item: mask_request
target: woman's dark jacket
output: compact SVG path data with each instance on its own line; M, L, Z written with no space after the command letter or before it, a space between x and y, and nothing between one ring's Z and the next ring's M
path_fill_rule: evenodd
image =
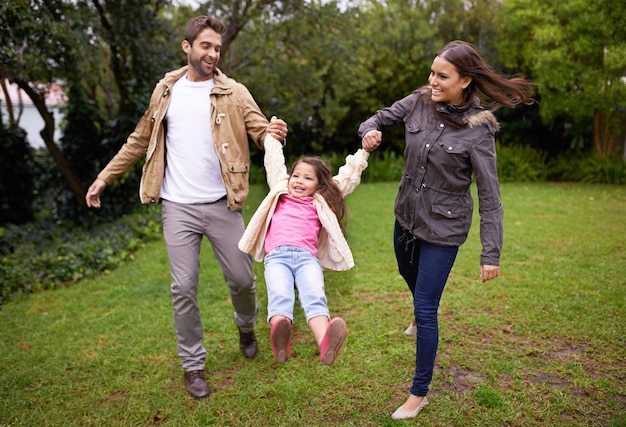
M402 228L409 231L418 239L444 246L459 246L465 242L472 222L473 200L469 190L475 173L480 215L480 235L482 246L481 265L498 265L503 242L503 215L496 164L495 133L498 129L498 123L494 115L480 106L478 99L462 108L442 104L433 104L430 100L430 87L423 87L375 114L360 125L358 133L361 138L370 130L383 130L404 125L406 146L404 154L405 166L395 203L395 216Z

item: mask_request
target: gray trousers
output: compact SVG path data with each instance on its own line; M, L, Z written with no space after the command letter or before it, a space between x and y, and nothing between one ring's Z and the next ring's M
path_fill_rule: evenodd
M244 231L244 224L241 212L228 210L226 200L202 204L180 204L163 199L162 214L163 229L173 281L171 287L174 317L174 325L178 343L178 354L182 360L182 367L186 370L199 370L205 368L206 350L203 345L203 331L197 298L199 276L201 243L204 235L208 238L230 291L236 325L244 332L252 332L259 311L256 300L255 276L252 269L252 261L249 255L240 251L237 245Z

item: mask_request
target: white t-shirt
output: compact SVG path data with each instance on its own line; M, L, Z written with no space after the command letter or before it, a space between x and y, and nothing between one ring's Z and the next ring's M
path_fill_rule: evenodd
M226 193L221 174L219 159L215 152L211 129L211 116L210 93L215 84L213 79L200 82L188 81L186 75L175 82L172 89L171 98L166 115L167 130L166 135L166 168L161 190L161 198L174 202L189 204L213 202L223 197Z

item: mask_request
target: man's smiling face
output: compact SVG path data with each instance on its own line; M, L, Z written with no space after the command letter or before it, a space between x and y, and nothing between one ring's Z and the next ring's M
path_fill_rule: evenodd
M182 47L188 58L189 69L188 74L188 80L193 81L204 81L212 79L216 68L220 58L222 43L222 36L209 27L200 32L191 45L186 39L182 43Z

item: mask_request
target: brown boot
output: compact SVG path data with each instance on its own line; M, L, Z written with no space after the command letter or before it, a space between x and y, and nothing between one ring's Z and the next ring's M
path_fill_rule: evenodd
M246 358L255 358L258 352L257 340L254 331L252 331L247 333L243 332L239 328L240 340L239 345L241 350Z
M193 371L185 371L185 386L187 391L196 399L201 399L205 398L209 396L210 392L209 388L205 380L204 373L206 372L203 370L197 370Z

